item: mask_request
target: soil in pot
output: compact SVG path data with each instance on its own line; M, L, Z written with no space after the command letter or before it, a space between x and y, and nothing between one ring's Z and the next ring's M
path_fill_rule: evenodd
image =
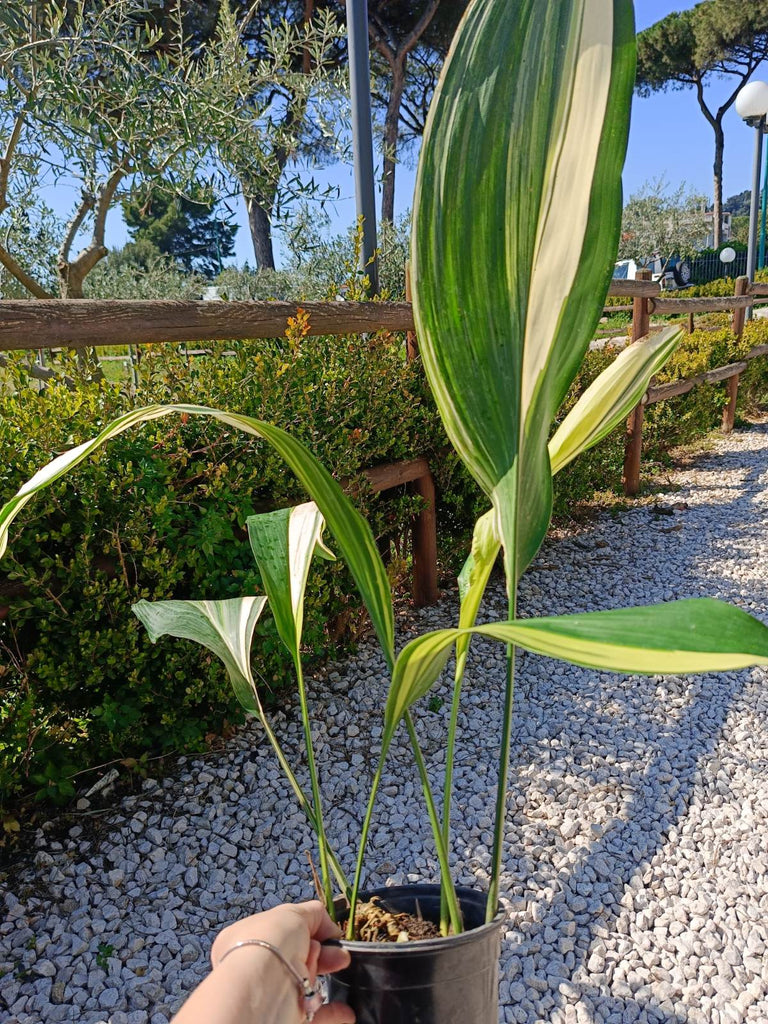
M418 900L416 900L415 913L407 913L390 909L383 905L380 896L372 896L370 900L358 903L355 915L355 935L362 942L406 942L440 937L440 930L438 924L424 918ZM348 921L344 921L341 925L342 932L346 932Z
M462 934L408 941L363 942L343 940L341 944L351 952L351 966L328 978L330 999L348 1004L355 1009L358 1024L498 1024L498 967L501 926L506 916L501 909L491 923L485 924L486 895L475 890L458 888L457 893L466 929ZM395 916L405 914L437 924L440 910L440 887L434 884L372 890L361 895L367 903L376 895L380 906ZM345 905L341 899L336 908L339 919L344 917Z

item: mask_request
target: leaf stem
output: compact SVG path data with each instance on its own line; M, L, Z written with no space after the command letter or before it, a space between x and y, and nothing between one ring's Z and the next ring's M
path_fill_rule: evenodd
M490 882L486 910L486 923L492 921L497 910L506 816L506 811L512 724L514 707L515 669L515 646L510 643L507 647L507 667L501 743L495 811L495 819ZM510 622L514 616L514 601L510 601Z
M426 767L410 711L407 711L404 716L417 765L426 802L441 872L441 896L445 893L448 915L454 934L458 934L463 931L463 921L454 885L451 877L446 843L444 841L441 825L432 793ZM443 925L441 920L441 931Z
M316 816L311 804L298 781L266 717L260 700L257 695L258 712L257 716L266 733L268 739L303 811L306 815L310 825L315 833L319 835ZM349 898L350 884L335 854L326 842L327 851L331 869L343 893Z
M450 835L451 829L450 822L455 756L455 743L461 692L468 648L468 644L461 653L457 655L451 704L446 753L446 761L444 778L442 824L442 838L447 851L450 847ZM441 932L447 923L448 911L448 899L446 881L441 880Z
M328 913L335 922L335 913L332 887L329 869L328 844L324 827L318 774L315 760L307 698L300 653L296 650L294 660L298 684L301 714L304 732L307 760L311 783L315 820L315 829L318 841L322 882Z
M362 828L356 865L351 894L349 898L349 916L346 937L349 941L355 938L355 914L362 874L365 850L371 823L373 809L381 779L386 752L384 749L381 754L373 780Z
M463 930L461 913L453 884L451 878L446 845L443 840L442 831L428 777L426 767L410 712L406 712L404 716L417 765L426 802L441 871L441 881L446 893L447 916L456 935ZM350 900L349 919L346 936L350 940L354 938L354 923L362 872L364 856L372 817L373 808L380 783L387 750L383 749L373 781L362 829L355 873Z

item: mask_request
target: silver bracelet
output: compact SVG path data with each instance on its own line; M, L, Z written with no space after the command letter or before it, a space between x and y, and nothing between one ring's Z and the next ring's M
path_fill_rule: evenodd
M301 975L284 955L279 948L265 940L253 938L239 941L224 952L217 962L218 967L230 953L239 948L247 946L258 946L266 949L276 955L293 977L298 985L300 997L303 1001L303 1007L306 1021L312 1021L317 1011L321 1006L323 1002L322 994L311 985L308 978Z

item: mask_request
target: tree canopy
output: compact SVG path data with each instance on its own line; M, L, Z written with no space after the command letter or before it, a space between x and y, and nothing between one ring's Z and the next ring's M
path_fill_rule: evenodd
M694 89L699 106L715 134L715 148L713 165L715 246L721 242L723 158L724 146L723 117L734 102L740 90L763 60L768 59L768 0L751 0L747 3L735 3L731 0L704 0L688 10L672 13L638 35L637 90L642 97L663 89ZM730 78L734 87L718 107L710 106L704 88L712 76Z
M43 185L77 182L71 216L61 234L54 287L39 279L20 252L0 243L0 264L30 295L81 298L85 278L106 254L105 229L107 215L115 205L156 185L189 197L201 181L226 190L237 168L247 167L250 181L279 182L283 167L276 156L292 147L294 137L281 118L287 90L298 101L312 90L313 78L295 71L295 56L306 54L317 64L326 48L330 22L303 27L301 33L287 23L269 23L261 38L257 59L229 0L219 0L211 36L204 47L187 29L190 13L209 6L187 0L71 0L67 3L6 0L0 6L0 136L5 140L0 159L0 225L5 241L15 241L10 228L19 211L32 207Z
M156 188L147 198L137 197L127 200L123 205L124 218L134 242L146 240L161 253L169 256L189 273L195 272L210 278L221 272L222 262L233 254L237 225L232 223L218 211L213 202L176 195Z
M459 21L469 0L369 0L368 12L374 104L383 114L382 137L382 221L392 221L394 216L395 172L399 148L423 133L426 116L445 56Z
M620 259L633 259L642 265L657 257L661 259L664 267L672 255L690 256L701 246L707 234L708 226L705 219L706 199L684 184L672 190L663 179L646 183L630 197L624 209L618 254Z

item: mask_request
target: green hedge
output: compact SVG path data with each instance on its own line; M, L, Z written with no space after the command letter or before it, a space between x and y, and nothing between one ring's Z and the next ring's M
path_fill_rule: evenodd
M268 445L209 421L163 420L126 433L34 500L17 520L0 579L0 606L8 602L11 611L0 623L0 800L27 793L66 799L73 769L113 759L204 744L206 735L241 717L219 664L195 645L167 640L152 647L129 608L138 599L226 597L259 591L259 582L243 526L248 515L304 498L301 488ZM373 495L359 472L372 465L426 455L436 467L441 523L451 530L466 531L480 507L476 490L454 457L444 451L446 443L419 364L403 362L403 340L382 335L359 339L301 338L234 346L235 358L200 358L191 363L170 354L143 357L143 385L135 403L183 401L228 408L276 422L306 442L337 476L360 484L359 503L384 546L393 537L395 573L402 567L408 525L419 499L401 492ZM0 495L5 499L54 453L94 435L102 424L133 403L113 384L81 385L74 393L59 385L39 393L18 361L5 385L15 391L0 398ZM344 565L318 562L309 591L304 643L319 656L333 654L354 635L362 621ZM255 642L255 669L275 694L291 680L268 615Z
M243 525L249 514L303 499L302 490L268 446L207 420L163 420L124 434L28 505L17 521L0 575L0 635L0 808L30 798L66 800L72 791L71 775L89 765L206 745L206 737L241 717L218 662L195 645L169 640L152 646L128 609L138 598L222 598L260 590ZM290 340L219 346L212 357L187 361L167 349L143 356L141 391L133 401L114 384L80 384L75 392L53 385L41 395L19 356L0 382L0 498L5 499L53 454L92 436L103 423L133 404L181 400L228 408L276 422L304 440L339 477L359 483L359 504L392 557L393 579L407 570L407 530L418 499L404 493L372 495L359 471L376 464L427 455L437 474L440 540L446 572L457 572L469 528L486 503L449 449L419 363L404 363L402 340L385 334L358 339L302 338L299 325ZM304 643L318 658L335 653L352 642L364 623L342 563L317 563L309 590ZM643 468L667 459L669 450L718 425L725 387L715 384L647 409ZM620 486L624 435L620 428L556 477L555 514L564 514L574 501ZM661 376L673 380L731 360L741 351L727 330L691 334ZM275 699L292 681L268 615L254 644L255 668ZM768 401L766 360L755 360L743 378L741 407ZM564 405L565 412L614 355L590 351ZM768 342L768 323L749 324L742 348Z

